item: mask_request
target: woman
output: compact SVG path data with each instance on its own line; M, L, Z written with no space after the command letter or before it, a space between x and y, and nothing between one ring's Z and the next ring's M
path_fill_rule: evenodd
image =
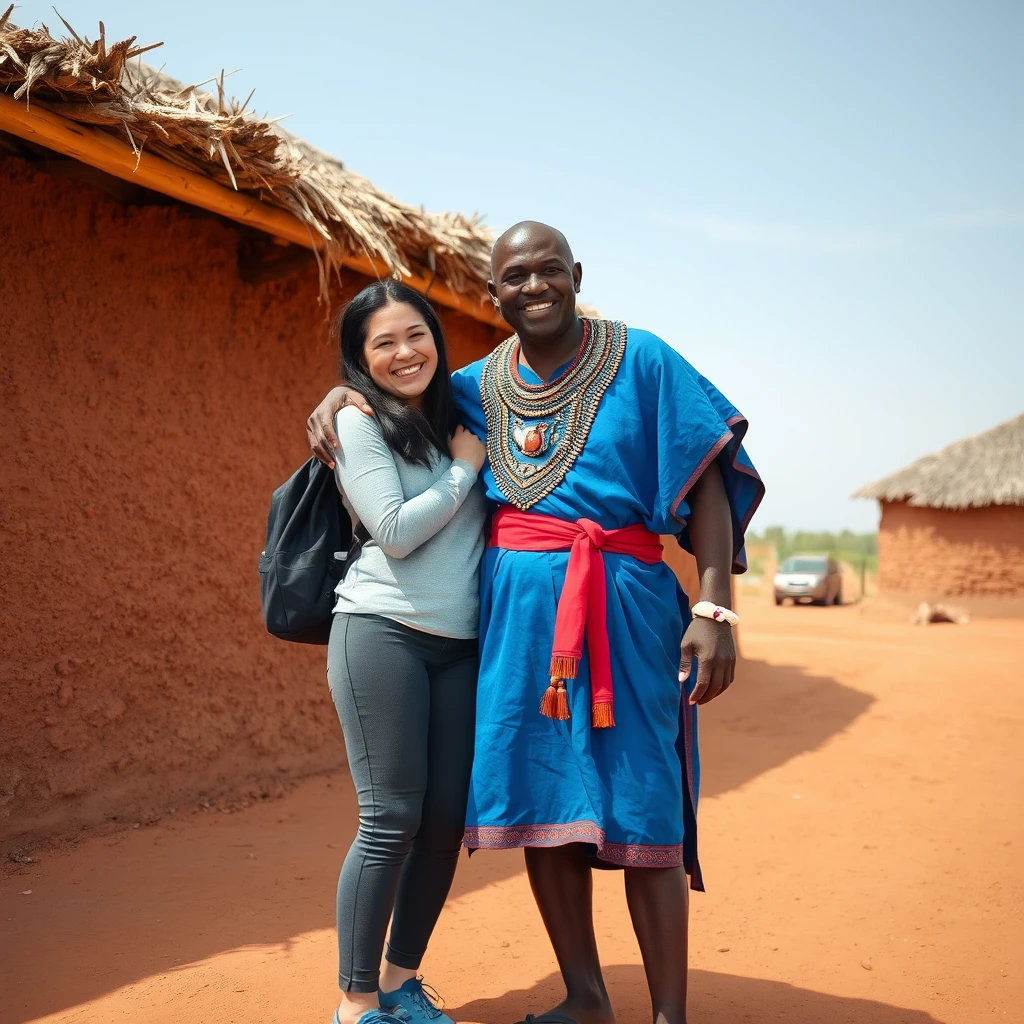
M350 406L337 412L336 431L341 444L334 466L338 484L365 540L339 586L328 652L328 681L340 718L360 808L359 830L342 867L337 896L340 1001L333 1024L449 1023L427 994L416 972L451 885L462 840L473 747L478 654L479 570L486 505L476 479L486 456L481 440L457 425L442 328L425 298L391 279L362 290L345 309L339 330L344 375L373 408L373 418ZM382 974L379 969L388 920L394 916Z

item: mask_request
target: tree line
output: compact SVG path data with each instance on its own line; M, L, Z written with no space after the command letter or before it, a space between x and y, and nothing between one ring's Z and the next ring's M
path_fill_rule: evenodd
M827 554L839 560L848 562L858 567L863 563L870 572L877 568L877 533L858 533L848 530L838 532L801 530L790 533L780 526L769 526L762 533L748 532L746 539L748 547L765 546L774 547L779 564L792 555L806 553Z

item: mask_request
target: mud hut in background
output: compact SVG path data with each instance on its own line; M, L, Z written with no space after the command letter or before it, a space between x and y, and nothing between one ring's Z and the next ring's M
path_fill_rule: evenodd
M378 276L394 273L429 296L443 317L456 366L485 354L507 333L485 295L490 235L476 219L426 213L394 199L332 159L224 96L222 79L204 93L139 64L131 41L112 44L16 28L0 14L0 422L4 499L0 506L0 676L0 837L35 836L114 818L142 821L183 800L229 791L265 794L275 781L337 766L344 758L334 710L323 693L323 652L275 642L262 631L255 569L270 491L306 458L303 418L336 375L336 344L328 335L325 313Z
M980 434L959 441L857 492L854 497L878 499L882 508L879 535L879 583L882 590L932 594L1011 597L1024 597L1024 414Z

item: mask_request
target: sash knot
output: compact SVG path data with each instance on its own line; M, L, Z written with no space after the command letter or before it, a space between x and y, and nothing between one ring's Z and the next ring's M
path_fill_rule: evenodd
M569 559L561 595L557 605L550 671L550 684L541 703L541 713L560 720L570 718L565 682L577 676L585 641L590 660L592 725L597 728L614 726L612 673L607 621L607 589L603 553L628 555L648 564L655 564L663 560L660 538L639 523L622 528L606 530L594 521L584 518L571 522L533 512L522 512L507 506L500 509L493 519L490 546L509 550L528 551L569 551Z

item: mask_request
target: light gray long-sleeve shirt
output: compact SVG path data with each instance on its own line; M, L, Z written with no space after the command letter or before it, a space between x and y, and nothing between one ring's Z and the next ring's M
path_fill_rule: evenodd
M423 632L460 639L476 638L479 626L479 564L482 556L486 501L472 465L440 456L429 469L406 461L387 446L376 419L351 406L338 411L335 423L341 449L335 461L335 478L350 510L369 535L338 588L335 612L381 615Z

